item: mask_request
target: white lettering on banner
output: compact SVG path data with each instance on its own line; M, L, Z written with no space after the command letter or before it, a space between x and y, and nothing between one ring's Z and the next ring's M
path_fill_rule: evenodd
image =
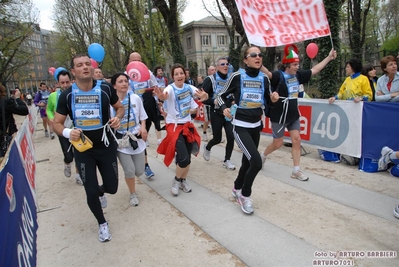
M18 242L17 249L19 264L19 266L30 266L30 260L33 255L33 243L34 245L33 238L34 238L33 234L34 222L31 210L28 201L24 195L23 211L21 215L22 222L23 226L20 226L20 230L22 239L22 244Z
M336 113L335 112L331 113L327 116L327 122L325 122L321 123L322 120L325 114L324 112L321 112L318 117L313 128L313 133L322 135L321 136L321 138L325 138L326 137L331 140L335 140L338 138L339 134L340 116ZM332 130L332 125L336 125L335 126L334 130ZM334 119L334 123L332 122Z
M250 43L265 47L273 47L302 41L330 35L331 34L322 0L268 0L235 0L241 17L245 31L249 39Z

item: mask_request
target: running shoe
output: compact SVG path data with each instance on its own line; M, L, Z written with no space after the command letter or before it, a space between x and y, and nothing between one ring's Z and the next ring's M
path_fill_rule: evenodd
M106 223L100 224L99 227L98 233L99 237L99 241L102 242L107 242L111 240L112 238L112 236L109 229L107 221Z
M158 139L157 142L158 146L161 144L162 140L163 139Z
M241 206L242 211L247 214L252 214L254 211L252 204L252 199L250 197L246 197L240 194L239 198L238 196L238 201Z
M241 189L237 189L239 190L233 188L232 190L232 194L235 199L239 204L240 202L239 203L239 198L241 195Z
M267 158L263 153L264 152L260 152L260 154L262 162L262 170L264 167L264 165Z
M394 216L399 219L399 205L397 205L394 210Z
M154 176L155 175L149 166L146 166L145 169L145 175L147 179L148 179Z
M192 190L190 186L188 184L186 180L187 179L182 179L181 183L180 184L180 188L183 192L188 193L190 193Z
M51 132L50 134L51 138L52 139L56 138L55 137L54 133Z
M208 138L206 133L203 133L202 137L202 141L208 141Z
M210 155L211 151L206 149L206 145L204 145L203 150L204 150L203 154L203 158L207 161L211 160L210 159Z
M99 196L99 201L100 199L101 206L103 209L107 207L107 198L105 194L103 196Z
M130 196L130 201L129 201L131 206L138 206L139 202L139 200L137 195L134 191L134 193L131 193Z
M66 177L70 177L71 175L71 164L65 164L64 167L64 174Z
M381 157L378 162L378 169L379 171L384 170L388 169L387 168L388 163L392 162L391 161L390 156L394 151L390 148L386 146L384 146L381 151Z
M182 182L175 180L177 179L173 179L172 188L171 186L171 191L172 195L177 196L178 196L180 184Z
M230 160L225 160L227 161L223 162L223 167L230 170L235 170L236 168L234 164L232 164Z
M83 186L83 182L79 174L76 174L75 178L76 184Z
M48 138L49 136L49 135L48 131L45 131L45 137Z
M301 172L302 171L296 171L298 172L293 172L292 171L291 178L300 180L301 181L308 181L309 179L309 177L308 177Z

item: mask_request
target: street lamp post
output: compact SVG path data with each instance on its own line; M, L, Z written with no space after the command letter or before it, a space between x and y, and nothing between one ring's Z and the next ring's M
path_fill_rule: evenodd
M152 13L156 13L157 11L158 10L154 7L152 7L152 0L148 0L147 4L148 6L149 13L148 15L146 11L146 13L144 16L145 19L149 18L150 22L150 33L152 52L152 69L154 69L155 65L155 56L154 43L153 30L152 17Z

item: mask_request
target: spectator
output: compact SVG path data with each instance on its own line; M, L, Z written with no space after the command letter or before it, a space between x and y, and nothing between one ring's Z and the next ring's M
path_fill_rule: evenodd
M3 140L3 136L7 135L11 136L13 133L17 132L17 128L13 114L22 115L28 115L29 111L26 105L20 98L21 93L19 89L15 89L14 93L12 98L7 98L6 88L0 84L0 133L1 143ZM5 124L3 126L3 109L5 113L4 116L5 120Z
M397 62L394 56L387 56L382 58L380 62L381 68L385 74L379 78L377 82L377 86L375 96L375 100L378 102L399 102L399 73L397 69Z
M376 74L376 70L372 64L368 64L363 67L362 72L363 75L369 78L371 90L372 90L372 97L371 101L375 101L375 91L377 83L378 78Z
M371 101L372 97L372 92L369 81L366 76L361 74L362 68L362 63L360 59L354 58L346 62L346 73L347 77L341 87L337 95L328 99L331 105L336 99L345 100L352 100L357 103L361 101Z
M336 99L347 100L352 100L356 103L363 101L371 101L372 97L372 92L369 79L365 76L361 74L362 68L363 70L362 63L358 58L354 58L349 60L346 64L346 73L348 76L345 80L340 89L337 95L329 98L329 103L332 104ZM350 156L341 154L341 161L349 165L357 165L360 159Z

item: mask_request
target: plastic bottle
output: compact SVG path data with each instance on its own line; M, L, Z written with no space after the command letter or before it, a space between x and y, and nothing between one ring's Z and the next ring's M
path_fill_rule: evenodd
M230 113L232 117L234 117L237 109L237 105L235 104L231 106L230 109ZM231 121L233 119L229 119L228 117L225 117L226 122L227 121Z

